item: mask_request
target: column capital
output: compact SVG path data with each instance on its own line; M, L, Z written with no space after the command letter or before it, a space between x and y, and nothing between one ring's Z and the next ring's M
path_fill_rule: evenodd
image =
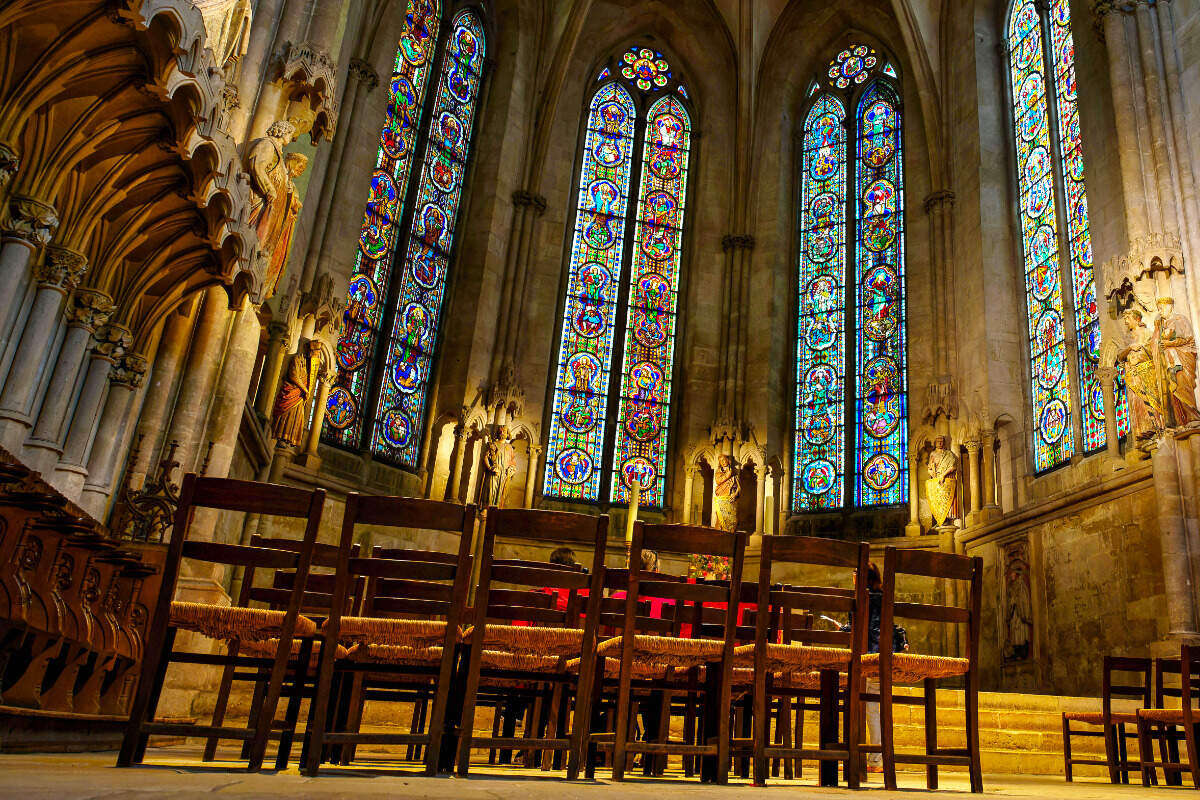
M95 334L96 343L93 348L93 353L96 357L105 359L115 363L124 357L132 342L132 335L130 330L122 325L109 323L100 327Z
M936 210L940 210L952 208L956 200L955 192L944 189L932 192L924 199L924 207L927 214L931 214Z
M34 199L18 195L10 198L3 226L5 238L20 241L34 248L47 244L59 225L57 213L53 206Z
M287 323L278 321L271 321L267 327L268 339L272 342L281 342L287 339L290 329Z
M968 453L973 456L980 448L980 441L977 439L971 439L963 442L963 446L967 449Z
M85 328L90 331L94 331L107 322L115 307L110 297L102 292L90 289L77 289L73 294L71 299L67 306L66 314L68 326Z
M1170 2L1170 0L1092 0L1092 13L1099 21L1109 15L1117 13L1132 13L1137 7L1155 5L1159 2ZM1046 2L1046 0L1039 0L1039 2Z
M34 276L40 287L56 289L65 292L73 290L79 283L88 266L86 257L82 254L67 248L51 245L46 247L43 257L34 267Z
M134 353L127 353L114 363L110 371L109 380L115 385L119 385L134 391L141 386L148 367L148 361L144 356Z
M19 155L7 144L0 142L0 188L7 186L11 181L12 177L16 174L20 167Z
M348 66L349 75L359 82L368 92L377 87L380 81L380 77L372 65L362 58L355 57L350 59Z
M518 189L513 192L512 199L514 206L521 207L532 206L537 214L540 215L544 212L547 206L547 202L545 197L534 192L524 189Z
M756 244L754 236L747 234L727 234L722 237L722 250L727 251L737 249L753 250Z

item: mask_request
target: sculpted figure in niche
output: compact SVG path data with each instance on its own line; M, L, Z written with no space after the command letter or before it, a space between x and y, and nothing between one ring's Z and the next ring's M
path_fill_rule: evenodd
M1007 639L1004 653L1005 661L1019 661L1028 659L1031 655L1033 620L1028 552L1028 542L1020 541L1010 545L1004 549L1006 598L1005 610Z
M1128 396L1132 429L1135 439L1148 439L1164 428L1163 394L1153 349L1152 335L1139 310L1131 308L1123 312L1122 317L1128 336L1125 346L1117 353L1117 360L1123 365L1126 385L1129 390Z
M1162 373L1164 396L1164 408L1171 426L1183 426L1200 421L1200 411L1197 407L1195 392L1196 385L1197 349L1191 323L1184 314L1175 313L1173 297L1162 297L1157 300L1159 316L1155 323L1154 342L1158 363Z
M267 136L254 140L248 148L245 163L253 192L249 222L258 235L260 251L267 257L267 267L264 279L264 300L273 295L286 266L296 219L301 207L294 181L307 168L308 158L300 153L284 153L283 148L296 140L296 128L291 122L277 121L268 129Z
M483 468L485 479L483 485L483 501L488 505L501 507L505 488L513 469L512 463L513 449L505 430L501 432L487 442L483 458Z
M272 436L279 442L296 447L303 443L308 414L308 406L316 388L324 361L318 342L312 339L292 357L280 388L274 407L271 423Z
M928 478L925 482L926 492L932 515L934 525L939 526L948 524L959 517L957 485L959 460L947 447L946 437L938 435L934 441L935 450L930 454L927 464Z
M740 492L740 480L738 466L731 456L723 454L718 457L714 477L713 526L722 530L732 532L737 530L737 509ZM689 577L727 580L730 575L730 560L726 557L693 555L689 569Z

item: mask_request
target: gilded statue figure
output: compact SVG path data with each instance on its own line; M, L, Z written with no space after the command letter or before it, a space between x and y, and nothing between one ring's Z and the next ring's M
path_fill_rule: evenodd
M934 448L929 457L927 464L928 478L925 483L927 497L935 527L948 524L959 517L957 484L959 462L955 454L948 449L946 437L939 435L934 439Z
M266 136L255 140L249 146L246 156L246 169L249 174L253 196L251 202L249 222L258 235L260 249L267 259L263 298L267 299L273 296L287 264L295 222L301 208L301 204L294 181L307 167L308 157L301 153L284 153L284 148L296 139L296 127L289 121L277 121L268 130Z
M1165 420L1160 373L1156 366L1152 334L1138 309L1130 308L1123 312L1122 317L1128 336L1125 344L1117 354L1117 360L1123 365L1125 382L1128 389L1128 399L1132 431L1135 439L1150 438L1163 429Z
M1159 315L1154 328L1154 343L1158 364L1161 370L1164 394L1164 408L1171 426L1185 426L1200 421L1200 413L1196 401L1196 388L1197 348L1191 323L1187 316L1175 312L1173 297L1162 297L1157 300Z
M740 480L738 467L732 456L723 454L718 457L714 477L713 526L724 531L733 532L737 530L738 499L740 495ZM727 580L730 575L730 558L716 556L703 556L693 555L689 569L689 576L707 579Z
M272 436L279 442L298 447L303 443L308 414L308 405L315 391L324 360L317 340L312 340L292 357L275 402L271 423Z

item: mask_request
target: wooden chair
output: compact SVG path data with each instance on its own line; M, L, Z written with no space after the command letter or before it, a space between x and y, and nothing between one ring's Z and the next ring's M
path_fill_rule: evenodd
M468 774L471 748L504 748L538 750L564 750L568 753L567 778L573 779L578 776L580 755L587 746L593 681L593 659L589 657L595 648L607 542L608 517L525 509L501 509L489 507L481 553L473 624L467 635L469 650L462 680L462 706L456 771L461 777ZM473 731L481 678L488 677L568 684L573 689L576 701L569 733L560 732L542 739L512 739L501 736L479 736ZM590 575L550 563L536 565L504 563L492 557L498 539L528 545L569 544L577 551L591 548ZM558 609L512 608L491 602L491 593L499 584L511 590L546 589L589 590L583 617L565 618ZM566 666L571 659L581 659L575 672ZM513 621L540 621L538 625L512 625Z
M1137 738L1137 709L1127 712L1115 712L1112 707L1114 699L1131 699L1139 702L1139 708L1151 708L1151 677L1153 662L1148 658L1133 658L1105 656L1103 660L1102 707L1101 712L1062 712L1065 780L1073 781L1073 766L1078 765L1106 766L1112 783L1129 783L1130 772L1140 769L1140 761L1129 761L1127 751L1127 740ZM1072 753L1072 737L1103 737L1105 748L1105 759L1075 758ZM1083 730L1070 728L1072 722L1089 727ZM1119 682L1114 681L1114 673L1126 676ZM1126 730L1127 725L1132 726L1132 730Z
M146 644L141 677L116 766L125 767L142 761L149 734L226 738L252 742L247 757L251 771L261 768L281 694L294 638L316 634L316 622L299 614L325 499L324 489L307 491L281 486L228 479L208 478L189 473L184 477L163 576ZM218 640L276 641L264 698L259 712L244 728L153 722L168 665L172 662L225 666L232 659L226 654L175 653L173 647L178 630L193 631ZM285 610L180 602L172 600L183 558L215 564L270 569L294 570L296 576ZM196 507L307 520L298 552L204 541L191 541L187 539Z
M979 748L979 667L978 660L981 612L982 558L921 550L889 547L885 549L879 652L862 656L863 678L878 678L882 745L863 745L861 752L882 752L885 785L890 791L896 788L896 763L925 764L927 789L937 789L939 764L968 767L971 792L983 792ZM893 651L893 625L895 619L914 619L941 624L966 625L965 658ZM936 700L937 682L947 678L962 678L964 684L966 748L939 748ZM902 575L962 581L968 585L964 607L896 601L897 578ZM896 753L894 747L893 702L924 706L925 753ZM921 684L923 696L893 696L894 684ZM873 700L875 696L862 693L863 700Z
M1177 708L1144 708L1137 711L1137 716L1140 763L1143 786L1157 785L1157 770L1162 768L1167 785L1180 785L1184 771L1191 773L1194 788L1200 788L1200 753L1197 749L1197 726L1200 722L1200 709L1194 706L1200 699L1200 648L1183 643L1178 664L1180 677L1179 694L1181 705ZM1160 660L1158 684L1159 702L1175 693L1163 687L1162 675L1173 673L1175 665L1172 660ZM1179 741L1185 742L1187 761L1180 761L1178 753ZM1160 740L1160 758L1155 760L1152 742L1155 737Z
M766 784L768 758L806 758L822 762L844 762L849 788L859 788L860 660L867 645L867 625L855 624L850 632L819 630L790 630L788 643L776 643L769 627L769 614L760 613L769 608L782 619L803 611L838 613L857 620L865 620L868 601L866 579L869 554L868 544L807 537L764 536L763 540L757 595L757 620L754 642L735 649L735 665L754 665L754 783ZM816 750L803 748L803 727L794 747L771 746L768 738L771 698L793 696L792 687L776 686L775 676L802 676L813 673L820 673L822 723ZM775 568L793 565L813 566L854 573L852 590L830 587L771 587ZM838 739L839 673L847 674L843 738ZM831 770L822 768L822 785L836 784L836 766Z
M643 579L640 570L630 569L621 634L599 644L596 650L596 675L604 675L606 658L620 659L616 729L611 735L613 755L613 780L623 780L629 754L707 756L701 768L701 780L727 784L730 765L730 719L733 662L746 535L691 525L648 525L639 521L635 525L629 563L639 565L643 549L682 555L697 554L732 558L730 581L686 583ZM629 736L634 679L650 690L681 688L677 683L672 687L673 671L683 673L704 668L704 711L702 744L631 741ZM724 604L724 618L719 627L720 638L703 638L702 616L695 616L688 637L658 635L637 613L638 602L650 598L669 598L675 601L675 620L685 620L705 603ZM596 745L608 745L609 735L596 736ZM588 771L594 771L594 758L589 754Z
M365 496L352 492L347 498L341 534L334 592L329 617L321 628L322 650L311 721L306 736L303 770L306 775L317 775L326 745L423 745L425 774L437 774L448 703L472 569L471 548L476 515L475 507L422 499ZM435 690L424 733L363 733L358 728L366 696L362 681L367 674L394 676L418 675L423 683L433 679ZM389 557L354 558L354 531L357 525L388 526L457 533L456 554L410 550L386 552ZM356 674L355 698L350 701L357 713L345 731L328 731L334 674ZM344 616L356 578L368 579L359 616ZM334 644L354 649L339 658ZM350 748L342 748L348 759L353 756Z

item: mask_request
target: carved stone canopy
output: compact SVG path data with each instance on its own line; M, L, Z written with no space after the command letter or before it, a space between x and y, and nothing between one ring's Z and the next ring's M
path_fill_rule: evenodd
M1175 234L1163 232L1152 232L1131 242L1127 255L1110 259L1103 265L1105 296L1121 310L1131 307L1137 294L1139 282L1163 274L1167 277L1184 272L1181 239Z
M15 196L9 200L7 216L3 225L5 237L22 241L35 248L43 246L49 242L59 223L56 211L53 206L31 198L20 196Z

